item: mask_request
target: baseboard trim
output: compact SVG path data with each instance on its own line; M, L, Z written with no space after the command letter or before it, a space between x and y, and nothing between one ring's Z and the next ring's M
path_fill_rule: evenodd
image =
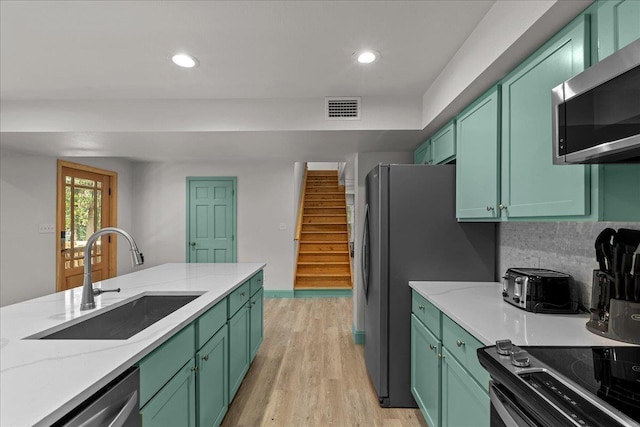
M365 332L363 331L359 331L355 329L355 325L352 325L352 331L354 342L357 345L364 345L365 339Z
M341 297L352 297L352 289L302 289L300 290L294 290L295 298L318 298Z
M294 298L294 292L291 290L265 290L264 293L264 297L267 298Z
M304 289L300 290L264 290L264 298L319 298L342 297L352 297L352 289Z

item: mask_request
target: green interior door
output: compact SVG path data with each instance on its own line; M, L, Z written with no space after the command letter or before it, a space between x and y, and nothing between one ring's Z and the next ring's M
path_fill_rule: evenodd
M236 226L236 219L235 178L187 178L188 191L187 262L210 263L236 262L236 246L235 242Z

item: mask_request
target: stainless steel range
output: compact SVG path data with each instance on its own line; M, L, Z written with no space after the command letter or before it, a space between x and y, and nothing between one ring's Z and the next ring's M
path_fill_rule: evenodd
M635 427L640 426L640 347L516 347L509 340L497 341L496 346L482 348L478 350L479 361L491 375L490 395L491 399L491 426L526 426Z

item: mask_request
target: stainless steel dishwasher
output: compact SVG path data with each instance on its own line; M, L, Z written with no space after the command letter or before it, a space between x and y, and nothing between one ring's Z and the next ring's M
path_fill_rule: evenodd
M138 368L130 368L54 424L55 427L96 427L100 426L119 427L134 427L141 426L141 419L139 411L139 387L140 381Z

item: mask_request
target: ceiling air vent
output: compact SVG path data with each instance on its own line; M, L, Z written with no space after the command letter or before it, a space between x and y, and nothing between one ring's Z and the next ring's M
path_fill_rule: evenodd
M360 120L361 104L361 97L326 97L326 115L325 120Z

